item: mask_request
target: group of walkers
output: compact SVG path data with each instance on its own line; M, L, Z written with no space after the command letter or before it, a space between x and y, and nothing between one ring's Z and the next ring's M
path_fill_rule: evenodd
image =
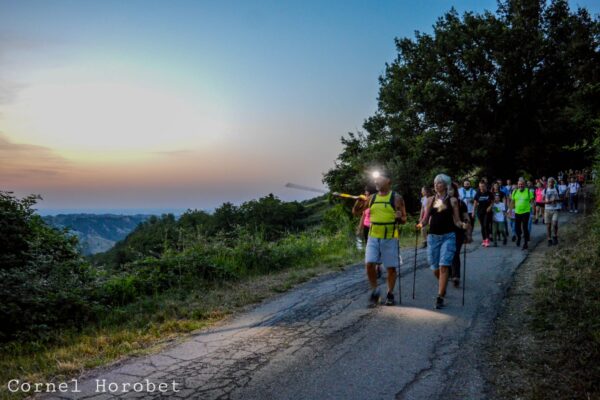
M532 223L536 224L540 221L546 225L548 246L558 245L558 212L562 210L578 213L578 204L587 174L585 170L560 172L557 179L542 177L533 181L519 178L514 185L511 180L489 182L485 177L478 181L477 190L472 188L470 180L465 180L461 187L448 176L443 174L435 176L433 189L422 187L421 210L416 228L423 236L423 247L427 248L428 263L438 282L438 292L433 306L438 309L444 306L447 285L450 280L456 288L460 286L460 252L463 245L472 242L472 232L477 220L481 228L482 247L498 246L498 241L507 246L509 235L516 245L527 251ZM399 226L406 223L406 211L402 196L391 190L391 175L385 171L379 173L374 179L376 193L365 192L365 196L354 203L353 214L361 216L360 229L365 242L365 258L367 274L371 289L369 300L372 305L379 304L381 296L377 286L381 263L387 270L387 285L386 306L395 304L394 289L399 263Z

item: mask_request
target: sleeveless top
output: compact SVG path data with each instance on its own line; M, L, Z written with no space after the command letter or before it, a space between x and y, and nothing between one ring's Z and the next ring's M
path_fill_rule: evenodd
M429 232L430 234L441 235L447 234L455 231L456 227L453 217L453 211L449 197L448 196L442 201L441 211L434 207L437 200L435 196L429 210L430 219L429 224L430 227Z

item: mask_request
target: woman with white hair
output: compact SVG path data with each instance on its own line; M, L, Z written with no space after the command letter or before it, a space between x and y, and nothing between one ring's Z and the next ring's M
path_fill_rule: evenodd
M435 176L434 182L435 194L427 200L426 209L425 214L417 226L418 230L429 224L429 232L427 240L428 244L428 261L433 272L438 281L438 294L436 298L434 307L438 309L443 307L449 275L449 269L452 264L456 249L456 228L467 229L467 224L461 221L458 200L457 198L449 195L451 180L449 176L442 174Z

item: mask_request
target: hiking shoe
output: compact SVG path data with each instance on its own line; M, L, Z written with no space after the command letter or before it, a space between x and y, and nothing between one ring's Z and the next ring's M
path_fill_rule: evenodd
M380 293L378 287L371 292L369 300L370 306L376 306L380 301Z
M553 241L552 240L548 240L548 245L550 248L553 244Z
M395 304L395 302L393 293L389 292L388 291L386 300L385 305L390 306Z
M434 308L436 309L440 309L444 307L444 298L440 296L437 296L435 301Z
M517 238L514 234L512 237L512 242L514 242L518 239Z
M553 243L554 245L558 245L558 238L555 236L553 239Z

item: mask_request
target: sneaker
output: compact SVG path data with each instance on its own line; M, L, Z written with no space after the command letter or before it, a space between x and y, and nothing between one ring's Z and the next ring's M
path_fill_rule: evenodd
M486 245L486 239L482 240L481 246L485 247Z
M427 248L427 242L424 242L421 246L422 250L423 249Z
M536 224L538 224L538 219L536 219L538 218L534 219L533 223Z
M521 240L521 239L519 236L516 241L516 245L517 247L520 246Z
M528 245L526 241L525 241L523 245L522 250L526 250L528 249Z
M373 289L370 295L369 302L372 307L376 306L380 301L380 293L378 288L374 289Z
M574 213L578 213L578 210L575 210Z
M558 238L555 236L553 239L553 243L554 245L558 245Z
M453 278L453 285L455 288L459 288L460 284L460 279L458 278Z
M507 245L507 239L505 236L503 240L503 245Z
M440 296L437 296L435 301L434 308L436 309L440 309L444 307L444 298Z
M393 293L389 292L388 291L385 304L388 306L394 305L395 303L394 297Z
M515 242L517 238L514 234L512 237L512 242Z
M548 240L548 245L550 248L553 244L553 241L551 240L552 239Z

